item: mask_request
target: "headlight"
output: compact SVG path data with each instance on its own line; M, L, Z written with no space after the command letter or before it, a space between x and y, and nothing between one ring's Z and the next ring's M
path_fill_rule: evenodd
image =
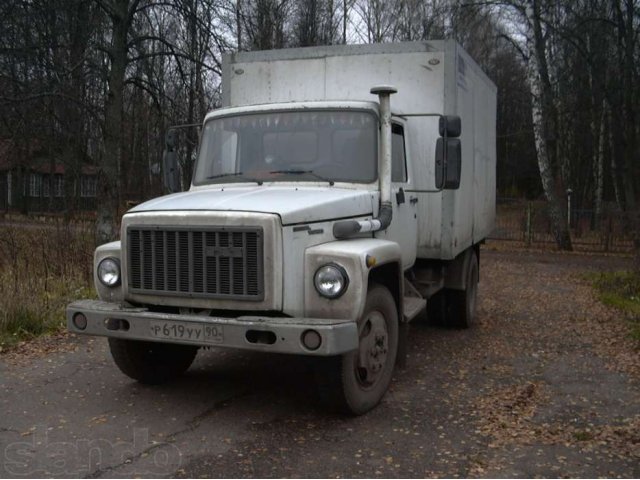
M114 258L105 258L99 263L97 273L99 279L102 284L108 287L114 287L120 284L120 278L121 274L120 269L120 265L118 260Z
M334 264L329 264L321 267L317 270L314 276L314 285L319 294L324 297L334 299L339 297L346 291L349 281L347 273L341 266Z

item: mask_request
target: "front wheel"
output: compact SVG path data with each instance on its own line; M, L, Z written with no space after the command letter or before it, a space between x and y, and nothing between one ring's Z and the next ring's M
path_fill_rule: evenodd
M170 381L184 373L194 361L198 348L193 346L121 339L115 338L109 338L109 345L112 356L119 369L126 375L144 384L161 384Z
M329 406L344 412L359 415L366 413L378 404L388 389L392 377L398 349L398 316L395 302L388 289L380 285L372 285L369 290L363 315L358 321L359 349L338 357L325 358L317 373L317 380L321 397Z

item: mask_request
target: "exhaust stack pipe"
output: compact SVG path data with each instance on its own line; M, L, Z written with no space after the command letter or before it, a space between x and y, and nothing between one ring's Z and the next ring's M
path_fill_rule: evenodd
M398 91L392 86L382 85L371 88L370 92L379 96L380 123L380 144L381 150L378 163L380 196L380 205L378 215L375 219L365 221L347 220L334 223L333 229L334 237L339 238L345 238L357 233L366 232L373 232L386 229L390 225L392 218L391 183L391 160L392 156L391 151L392 138L391 125L391 113L390 96Z

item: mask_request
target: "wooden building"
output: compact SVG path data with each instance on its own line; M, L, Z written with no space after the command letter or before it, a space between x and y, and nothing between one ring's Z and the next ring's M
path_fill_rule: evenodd
M12 152L12 143L7 141L0 141L0 211L8 212L12 211L24 213L60 213L68 211L94 211L96 207L98 172L96 167L89 165L83 165L74 170L57 161L53 161L36 151L29 159L20 158Z

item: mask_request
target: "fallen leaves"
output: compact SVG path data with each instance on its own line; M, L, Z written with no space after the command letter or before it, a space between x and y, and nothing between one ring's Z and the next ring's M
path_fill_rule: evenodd
M531 420L539 404L545 401L547 395L543 384L530 382L523 385L515 385L500 389L486 396L480 398L475 412L480 418L477 432L485 436L492 437L490 447L495 448L516 442L526 443L537 437L536 429L532 425Z
M257 477L437 477L515 477L520 476L633 477L640 459L640 405L639 384L631 380L638 368L638 353L627 340L625 321L613 310L601 304L582 273L593 268L616 268L614 258L516 253L483 253L478 324L466 332L417 325L410 336L409 369L397 371L392 389L377 409L362 417L345 419L326 413L310 393L299 392L298 385L309 386L298 377L300 369L278 370L264 382L254 382L254 371L239 366L236 376L214 378L223 388L248 389L251 394L240 403L229 402L213 413L206 424L185 430L178 439L197 447L201 453L174 475ZM180 404L187 412L194 407L179 387L156 390L164 400L156 405L141 402L146 390L134 402L124 399L107 415L92 417L105 410L69 412L67 430L75 422L105 433L104 422L115 423L130 416L162 418L162 428L183 422L181 415L174 422L169 405ZM216 375L234 359L247 359L239 353L215 353L214 369L201 365L197 375ZM108 386L119 385L105 380L106 389L77 390L95 404L107 403L114 395ZM75 357L68 355L46 357L46 349L37 348L36 355L44 354L44 372L55 371L61 361ZM53 406L59 401L58 389L45 387L42 394ZM193 377L185 382L205 398L210 391ZM85 348L86 342L64 337L70 348ZM72 388L96 373L80 371ZM227 432L227 421L237 424L238 428ZM101 362L106 351L98 351Z
M65 330L61 331L26 341L22 341L14 346L6 348L0 351L0 359L8 363L17 364L25 363L34 359L42 358L55 353L70 352L75 350L78 346L74 335Z
M622 315L601 303L583 272L595 269L609 270L616 267L614 260L578 256L524 254L516 255L500 253L493 263L486 262L484 293L495 298L482 299L483 327L495 335L502 329L497 340L487 340L484 350L490 359L482 368L498 385L486 389L474 402L476 433L486 437L493 454L472 460L469 476L494 476L504 465L504 452L537 447L552 448L554 452L577 450L597 464L604 464L614 458L624 461L640 457L640 415L626 418L612 406L621 392L603 390L607 386L594 384L598 400L584 393L592 377L604 378L621 373L620 379L629 395L637 391L637 383L627 383L630 378L640 379L640 358L636 343L630 338L628 325ZM546 462L536 466L550 472L567 461L565 456L545 454ZM588 366L562 363L592 356L602 360L590 362ZM505 318L517 323L521 331L519 336L510 325L505 329ZM561 384L568 380L577 386L564 388ZM608 375L599 364L612 370ZM632 405L626 413L637 411Z

